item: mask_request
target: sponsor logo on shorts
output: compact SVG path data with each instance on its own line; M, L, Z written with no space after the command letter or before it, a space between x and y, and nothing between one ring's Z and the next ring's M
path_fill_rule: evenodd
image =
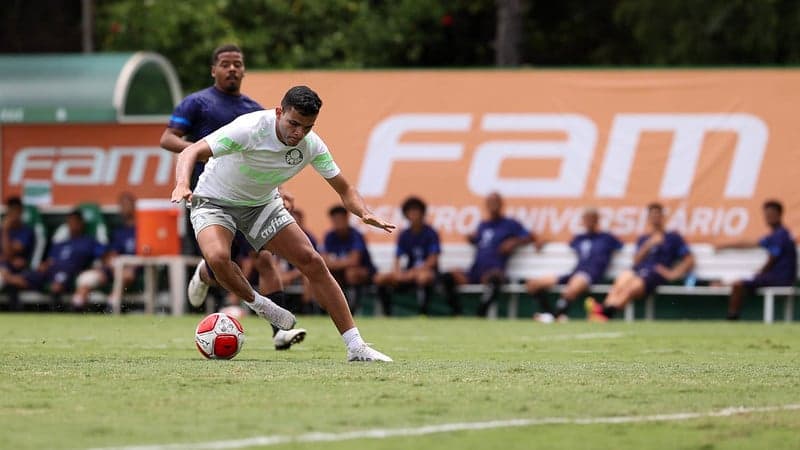
M287 164L294 166L300 164L303 160L303 155L300 150L296 148L292 148L286 153L285 158Z
M292 220L291 216L287 214L282 214L272 219L261 233L261 238L266 238L270 236L275 234L280 228Z

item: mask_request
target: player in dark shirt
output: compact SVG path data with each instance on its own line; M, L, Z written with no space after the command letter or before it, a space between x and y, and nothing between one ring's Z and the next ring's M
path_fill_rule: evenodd
M783 205L775 200L769 200L763 204L763 212L765 221L771 232L763 237L757 244L768 252L768 259L758 272L750 279L736 281L732 287L727 316L728 320L739 320L740 312L745 295L753 293L758 288L769 286L791 286L795 283L797 276L797 253L795 241L789 230L782 224Z
M478 310L478 316L486 316L489 306L496 300L500 288L506 280L506 266L510 257L517 248L534 241L534 236L517 221L503 215L503 200L499 193L492 193L487 196L485 204L488 216L486 220L480 223L476 231L467 236L468 241L476 247L474 261L468 272L456 270L443 275L443 282L448 300L455 314L460 314L461 310L457 292L457 285L482 283L485 287Z
M76 278L80 272L89 268L96 258L102 255L104 249L102 245L84 233L85 224L80 210L75 210L66 217L69 232L69 236L65 241L52 244L48 253L48 257L37 270L27 270L17 274L2 271L2 276L8 284L20 289L32 289L50 292L54 297L54 302L60 303L60 296L73 289Z
M595 209L588 209L583 213L582 218L585 232L574 237L570 244L577 256L578 262L570 273L560 276L551 275L528 280L526 284L529 293L539 298L543 311L534 316L535 320L545 323L549 323L555 320L565 321L568 308L578 297L588 291L592 284L601 282L616 251L622 248L623 244L614 235L599 230L599 215ZM551 308L546 296L546 292L558 284L564 285L564 289L560 297L557 301L555 311Z
M237 45L228 44L215 49L212 55L211 75L215 85L189 95L175 108L167 128L162 135L160 143L163 148L178 154L194 142L202 139L214 131L229 123L242 114L263 110L262 106L254 100L241 93L241 82L245 75L244 53ZM258 273L260 292L279 305L284 306L285 300L282 283L271 254L264 249L258 253L250 263L254 265ZM216 286L213 274L209 271L205 261L201 261L196 269L189 286L188 295L193 306L201 306L204 302L210 285ZM306 330L298 329L282 331L273 326L273 335L276 348L287 349L293 344L301 342L306 334ZM194 189L204 167L204 161L196 163L189 188ZM192 232L185 235L193 254L201 254ZM289 193L281 191L287 210L292 210L292 198ZM188 219L190 215L186 214L188 227L192 227Z
M9 310L19 310L21 306L19 300L18 289L10 285L6 287L2 274L2 269L11 273L19 273L30 268L31 260L36 242L34 230L23 222L23 205L19 197L10 197L6 203L6 212L0 225L0 288L8 293Z
M334 277L348 295L351 311L356 311L360 305L359 299L360 295L359 288L369 283L374 276L376 269L373 263L363 235L348 223L349 212L342 206L336 205L329 210L329 214L332 224L332 230L327 233L324 240L322 255L330 271Z
M586 301L587 318L591 321L605 322L631 301L648 295L654 291L657 286L683 277L694 267L694 258L683 238L677 232L668 232L664 230L663 206L657 203L648 204L648 220L651 232L640 237L637 242L633 269L625 271L618 276L602 305L590 297Z
M136 253L136 224L135 220L136 202L135 196L129 192L123 192L118 198L119 212L123 224L113 230L110 242L103 255L101 267L94 268L81 272L76 281L76 288L72 298L72 310L80 311L85 309L91 291L111 284L113 277L113 259L118 255L132 255ZM123 272L123 286L128 287L134 283L139 270L132 266L126 266Z
M419 197L410 197L403 202L402 209L403 215L409 222L409 227L398 236L395 258L392 272L380 273L375 276L374 281L378 288L378 292L385 314L391 315L391 288L415 287L420 314L427 315L429 311L429 305L432 286L437 279L438 271L438 259L441 252L440 240L437 232L429 225L425 223L426 204Z

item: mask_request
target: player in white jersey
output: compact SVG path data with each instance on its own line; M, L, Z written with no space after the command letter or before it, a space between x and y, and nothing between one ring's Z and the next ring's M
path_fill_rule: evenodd
M310 163L340 196L345 207L367 224L391 232L396 226L377 217L369 211L357 190L344 178L321 138L311 131L322 104L317 94L307 86L295 86L287 92L278 108L246 114L188 147L179 155L176 170L176 185L171 197L173 202L191 201L191 219L198 243L207 265L218 283L241 298L259 315L281 329L290 329L297 323L293 315L253 289L231 258L230 247L236 231L240 229L255 250L264 249L281 256L300 270L309 280L316 298L328 313L345 341L348 361L392 361L389 357L368 346L359 334L341 289L304 233L284 207L277 188ZM196 161L209 160L194 192L189 188L189 180Z

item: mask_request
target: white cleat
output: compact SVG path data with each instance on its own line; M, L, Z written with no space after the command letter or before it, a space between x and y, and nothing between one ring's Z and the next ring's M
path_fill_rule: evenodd
M293 329L296 323L296 318L291 312L281 307L268 299L263 311L256 311L257 315L271 323L273 325L281 330L289 330Z
M276 350L287 350L294 344L298 344L303 341L307 333L306 329L298 328L297 329L283 330L279 330L275 335L273 339Z
M534 314L534 317L533 317L535 321L540 323L549 324L553 323L556 319L553 314L546 312L542 313L538 313Z
M366 344L364 344L354 350L348 350L347 357L348 362L354 362L358 361L369 362L379 361L384 362L393 362L392 358L370 347Z
M205 270L206 263L202 259L196 268L188 285L187 294L191 305L198 308L204 304L208 293L209 285L201 280L201 272Z

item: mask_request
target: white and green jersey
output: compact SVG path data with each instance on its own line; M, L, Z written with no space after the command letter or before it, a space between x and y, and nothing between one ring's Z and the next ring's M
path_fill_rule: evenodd
M233 205L250 206L264 205L272 199L277 187L289 180L310 163L320 175L327 179L335 177L340 171L322 139L311 130L297 146L286 146L276 137L276 111L272 109L244 114L204 138L210 147L214 156L207 162L193 194Z

